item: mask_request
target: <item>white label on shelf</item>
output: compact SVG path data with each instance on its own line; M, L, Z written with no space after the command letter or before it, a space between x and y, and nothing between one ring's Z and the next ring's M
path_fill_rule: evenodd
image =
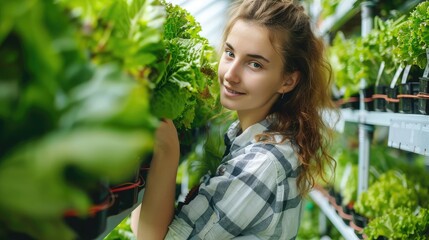
M412 65L407 65L404 70L404 74L403 72L401 83L404 84L408 81L407 80L411 66Z
M395 74L392 80L390 87L391 88L393 89L396 85L397 81L398 80L400 75L404 68L402 65L400 65Z
M389 129L388 146L412 152L424 155L429 156L429 122L396 120L392 119Z

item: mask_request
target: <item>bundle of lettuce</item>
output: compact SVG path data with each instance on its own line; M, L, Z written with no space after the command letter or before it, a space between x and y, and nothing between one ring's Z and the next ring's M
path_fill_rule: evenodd
M177 20L171 19L165 12L171 7L155 0L143 0L115 1L111 0L77 1L64 0L14 1L0 0L0 82L0 239L10 239L13 234L20 233L34 239L76 239L75 234L63 220L65 212L71 209L86 217L92 204L88 191L99 182L118 183L128 179L139 167L142 159L149 155L153 147L153 136L159 117L173 118L181 130L203 124L210 114L204 115L217 104L215 88L213 53L204 39L196 37L199 27L188 15L179 15ZM183 38L174 36L174 32L184 34ZM190 24L179 23L182 17Z
M176 127L183 133L187 129L194 129L205 125L216 113L220 111L219 94L219 90L216 73L217 63L217 56L212 46L209 45L208 40L200 35L201 27L195 20L193 16L179 6L164 2L167 16L164 27L163 42L166 50L163 55L159 55L156 65L151 65L159 71L150 76L153 89L151 96L151 109L156 117L174 119Z

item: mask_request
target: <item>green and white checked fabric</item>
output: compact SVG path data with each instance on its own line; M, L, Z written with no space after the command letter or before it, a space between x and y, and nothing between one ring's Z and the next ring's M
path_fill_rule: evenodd
M269 120L267 119L248 128L244 132L237 136L240 130L239 121L233 122L224 138L227 150L223 159L214 176L208 177L201 184L197 195L189 204L184 205L171 224L166 239L214 239L218 240L229 239L294 239L297 234L300 221L302 202L296 184L296 178L299 172L299 164L293 144L289 141L279 144L269 144L255 141L255 136L269 129ZM281 136L276 136L276 140L280 140Z

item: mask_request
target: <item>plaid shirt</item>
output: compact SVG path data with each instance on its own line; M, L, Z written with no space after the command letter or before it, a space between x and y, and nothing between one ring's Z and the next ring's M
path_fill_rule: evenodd
M293 145L288 141L281 144L269 144L255 141L255 135L268 130L269 120L265 120L251 126L238 136L240 128L238 120L230 126L225 138L227 150L215 176L206 179L200 186L198 194L188 205L184 205L181 210L175 217L169 228L166 239L214 239L218 240L231 239L295 239L300 222L302 201L296 186L296 178L300 168ZM276 141L280 140L281 136L276 136Z

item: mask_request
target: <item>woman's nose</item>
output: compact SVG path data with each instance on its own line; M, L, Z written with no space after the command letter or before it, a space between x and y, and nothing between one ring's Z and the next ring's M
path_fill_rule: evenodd
M237 83L240 81L240 77L239 66L237 62L234 62L229 65L227 70L225 73L224 77L225 81L229 82L230 83Z

